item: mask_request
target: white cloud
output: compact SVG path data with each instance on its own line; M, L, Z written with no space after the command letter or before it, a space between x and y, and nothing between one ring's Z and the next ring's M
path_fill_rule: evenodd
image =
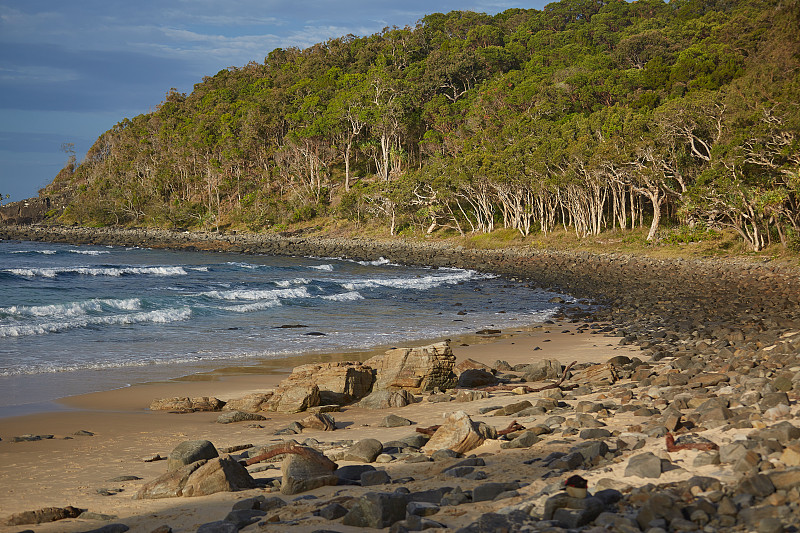
M79 79L79 74L73 70L54 67L42 66L19 66L12 68L0 68L0 81L7 82L42 83L63 83Z

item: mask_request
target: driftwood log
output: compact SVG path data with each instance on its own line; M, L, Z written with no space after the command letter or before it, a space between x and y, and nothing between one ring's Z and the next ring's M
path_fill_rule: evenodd
M510 423L508 427L502 430L498 430L497 433L500 436L507 435L514 432L519 431L525 430L526 428L520 424L515 420Z
M332 471L336 469L338 465L323 454L312 448L293 444L289 444L272 449L267 452L251 458L244 462L246 467L279 455L290 454L300 455L312 461L316 462Z
M667 433L665 437L667 451L672 452L689 449L707 451L720 449L718 445L712 442L692 442L676 445L674 437L671 433Z

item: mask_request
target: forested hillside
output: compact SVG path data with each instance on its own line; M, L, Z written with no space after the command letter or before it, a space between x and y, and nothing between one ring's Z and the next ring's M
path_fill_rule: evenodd
M383 225L392 235L406 228L435 232L488 232L500 227L514 228L524 235L564 228L581 236L645 225L652 240L665 221L703 228L733 227L753 251L772 243L800 243L800 0L637 0L563 0L539 10L510 9L495 16L468 12L428 15L413 28L391 28L367 37L348 35L305 49L275 49L262 62L226 69L199 82L189 95L172 90L153 112L122 121L100 137L79 165L72 159L45 191L71 190L74 197L61 219L84 224L248 229L258 231L325 216Z

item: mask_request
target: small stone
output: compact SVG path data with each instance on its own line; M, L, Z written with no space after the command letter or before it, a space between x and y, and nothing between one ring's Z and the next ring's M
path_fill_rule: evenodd
M389 414L378 424L380 428L381 427L391 428L411 425L415 424L412 421L402 417L393 414Z

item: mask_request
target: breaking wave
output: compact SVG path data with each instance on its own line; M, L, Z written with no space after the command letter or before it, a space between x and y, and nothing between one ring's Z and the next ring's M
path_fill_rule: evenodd
M147 323L161 324L185 320L191 316L192 312L188 307L180 309L169 309L108 316L95 316L74 317L68 320L56 321L25 325L8 325L0 326L0 338L7 337L19 337L63 332L67 330L92 326L121 325L129 325Z
M91 276L101 276L118 277L126 275L174 276L180 276L188 274L183 267L177 266L150 266L148 267L64 267L42 268L18 268L4 269L4 271L18 276L30 278L40 277L53 279L60 275L67 275L71 274Z
M0 315L23 317L52 317L67 318L86 315L91 312L101 312L110 309L133 311L141 309L141 300L137 298L129 299L94 299L77 302L36 306L13 306L0 308Z

